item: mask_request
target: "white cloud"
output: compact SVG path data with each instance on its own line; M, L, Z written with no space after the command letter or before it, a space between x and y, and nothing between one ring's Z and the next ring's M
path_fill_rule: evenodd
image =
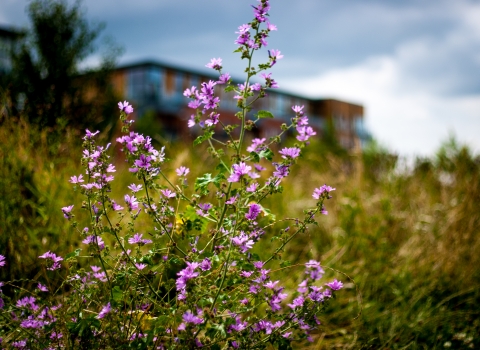
M308 79L284 81L284 85L288 85L289 89L316 97L320 96L336 98L363 104L366 108L366 119L367 125L378 140L392 150L406 155L417 154L432 154L445 139L453 132L461 142L469 143L475 150L480 151L480 94L472 96L448 97L442 97L433 92L410 85L405 76L408 72L403 71L402 63L397 57L381 56L368 59L362 63L343 69L337 69L321 75Z
M363 104L366 108L366 122L376 138L393 150L405 154L432 154L447 137L453 133L459 141L467 143L476 151L480 151L480 91L479 76L480 68L478 52L480 45L480 4L458 2L455 6L451 6L451 16L456 18L456 23L443 36L425 35L414 37L403 42L397 42L393 53L374 55L350 66L333 69L306 79L283 79L280 83L291 91L295 91L314 97L331 97Z

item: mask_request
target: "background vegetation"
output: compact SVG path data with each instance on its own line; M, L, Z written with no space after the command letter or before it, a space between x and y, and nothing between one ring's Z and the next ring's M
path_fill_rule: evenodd
M280 202L273 197L265 206L271 208L278 218L301 216L301 210L312 205L311 190L325 183L337 188L327 205L329 215L320 218L318 227L314 226L284 252L284 258L292 261L292 267L275 272L278 276L289 279L293 287L298 282L303 269L294 263L311 258L321 260L324 265L341 272L326 269L328 278L340 278L347 284L322 319L323 326L311 348L388 348L392 349L475 348L480 347L480 296L479 243L480 215L478 211L480 196L480 158L451 140L443 145L434 157L418 159L410 166L402 165L402 160L373 144L362 153L331 152L328 144L318 142L311 145L285 185L287 202ZM24 122L6 120L0 128L0 241L0 252L8 258L8 266L0 270L0 280L38 276L39 270L37 257L49 249L63 256L82 244L61 214L61 207L81 203L68 182L70 176L80 174L81 136L67 130L61 143L54 144L47 142L47 131L42 131ZM167 173L181 165L190 167L195 175L212 171L206 152L193 150L184 144L166 144L167 156L171 159ZM120 200L133 178L118 171L115 187ZM259 249L272 249L275 245L267 236ZM113 155L118 156L118 146L114 146Z
M327 206L329 213L285 251L284 256L293 266L275 272L279 278L288 278L292 287L298 283L303 269L295 264L310 258L320 260L326 266L327 278L342 278L346 287L322 318L322 326L310 348L467 349L480 347L480 212L480 157L449 139L434 157L414 160L408 167L402 159L373 143L361 153L349 153L341 149L332 137L312 143L285 184L286 203L274 197L264 204L279 218L302 216L302 209L313 204L311 191L324 183L337 188ZM92 44L101 27L90 29L84 21L77 3L72 9L60 1L36 0L29 8L33 28L16 53L14 70L0 89L0 253L6 256L8 264L0 270L0 281L38 277L40 272L37 257L49 250L63 256L80 246L79 238L63 217L60 208L72 204L79 206L81 201L68 182L70 176L80 174L81 140L80 127L102 130L104 135L115 133L114 119L110 118L116 99L105 84L108 69L82 76L105 93L90 103L82 98L88 93L79 89L89 85L78 79L78 62L94 49ZM205 151L191 149L186 143L166 144L170 165L166 173L182 165L192 169L191 177L214 171ZM121 171L121 162L116 162L118 171L114 187L120 203L126 187L134 179ZM276 245L267 237L257 249L271 250ZM59 39L54 51L49 51L45 36ZM21 101L28 107L23 112L17 107ZM113 156L119 156L119 146L113 146ZM146 131L155 129L144 125Z

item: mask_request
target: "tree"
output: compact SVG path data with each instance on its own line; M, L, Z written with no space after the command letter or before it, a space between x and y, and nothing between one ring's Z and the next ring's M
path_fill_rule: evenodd
M95 51L94 43L103 28L102 24L90 25L86 19L79 0L70 7L65 0L33 0L27 8L31 26L24 39L13 54L13 90L14 105L23 110L29 121L43 127L51 127L68 124L75 126L98 124L105 120L104 105L108 104L113 105L113 92L108 87L108 71L113 67L115 51L110 51L110 56L104 58L101 68L79 76L78 64ZM88 88L103 92L89 101L86 97Z

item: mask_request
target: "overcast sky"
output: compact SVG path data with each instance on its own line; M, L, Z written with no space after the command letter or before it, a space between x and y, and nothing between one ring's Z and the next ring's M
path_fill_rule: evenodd
M452 134L462 143L470 145L475 152L480 152L480 1L460 0L271 0L270 21L278 27L269 40L268 48L281 50L284 57L271 71L283 90L318 98L337 98L365 105L366 124L376 139L391 150L406 155L430 155ZM251 21L253 0L84 0L83 7L90 22L104 22L106 27L103 33L113 38L126 49L119 63L130 63L146 59L156 59L188 68L203 69L212 57L221 57L224 62L224 70L241 79L244 67L238 56L233 54L237 26ZM28 26L25 0L0 0L0 25Z

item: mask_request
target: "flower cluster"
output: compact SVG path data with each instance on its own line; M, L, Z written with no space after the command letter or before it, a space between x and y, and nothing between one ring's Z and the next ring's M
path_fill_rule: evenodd
M209 153L218 161L218 166L192 180L189 167L183 166L168 167L164 146L158 151L151 138L130 130L134 108L126 101L118 103L123 135L115 139L128 161L128 174L136 179L118 193L113 190L115 167L110 161L111 146L97 146L98 133L87 130L83 139L82 174L70 176L70 184L84 196L83 204L62 206L61 212L81 238L82 246L62 258L49 251L38 257L45 260L46 270L31 292L19 287L12 300L0 293L0 312L9 322L7 347L52 349L75 348L118 348L191 349L203 347L215 349L247 349L262 348L269 343L278 348L290 349L293 341L311 340L312 331L319 327L319 316L326 304L343 285L341 281L321 282L326 272L317 260L306 262L304 275L296 288L288 288L274 272L283 269L297 269L301 264L291 266L284 258L287 244L307 230L317 214L326 214L324 203L335 189L326 185L315 188L312 196L316 203L313 209L305 210L304 219L277 219L264 202L265 198L282 192L281 184L288 176L315 132L309 125L303 106L292 106L294 115L289 125L281 125L276 136L268 139L250 132L261 119L273 117L272 113L255 108L256 101L267 96L268 89L279 87L268 71L284 56L277 49L269 50L267 59L256 67L252 65L252 55L266 45L270 32L278 29L268 21L269 0L258 0L253 7L254 20L237 28L237 51L249 62L245 81L233 84L230 75L222 72L222 58L213 58L206 66L218 72L219 78L185 90L184 95L190 99L188 106L195 110L188 122L189 127L199 125L205 133L195 140L194 145L207 141ZM239 125L224 125L219 114L220 100L215 90L223 87L237 103ZM289 131L296 134L295 145L279 146ZM55 288L48 277L55 274L62 277L61 288ZM264 83L252 82L251 78L260 73ZM0 254L0 268L6 265L6 258ZM224 138L215 138L215 132L225 132ZM270 242L259 247L267 235Z

